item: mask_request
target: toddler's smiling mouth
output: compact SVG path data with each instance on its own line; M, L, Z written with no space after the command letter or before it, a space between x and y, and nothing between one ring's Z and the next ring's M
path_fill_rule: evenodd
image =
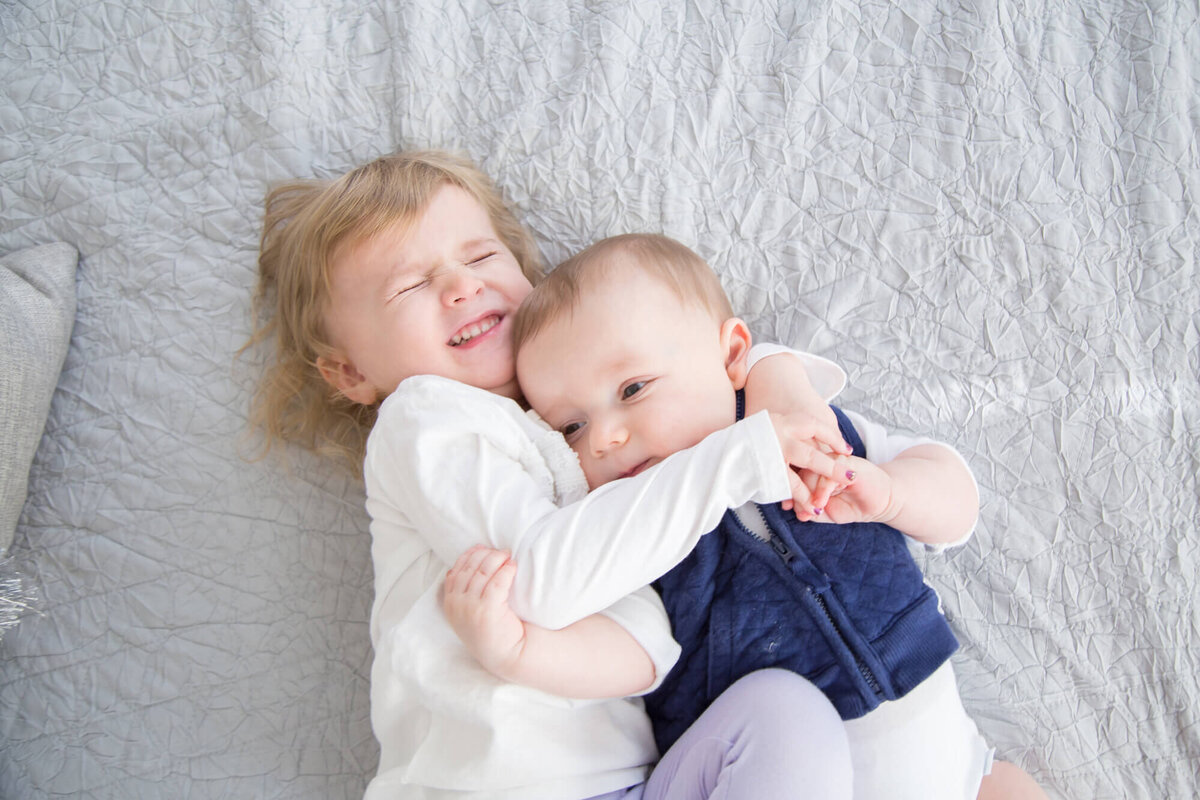
M460 346L489 331L501 322L501 315L493 314L466 325L453 335L448 343L453 347Z

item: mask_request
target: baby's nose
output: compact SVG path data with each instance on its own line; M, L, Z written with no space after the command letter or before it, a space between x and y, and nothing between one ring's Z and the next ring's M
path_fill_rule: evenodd
M628 430L616 421L605 421L597 425L594 421L591 426L591 440L593 455L601 456L615 448L620 447L628 441Z

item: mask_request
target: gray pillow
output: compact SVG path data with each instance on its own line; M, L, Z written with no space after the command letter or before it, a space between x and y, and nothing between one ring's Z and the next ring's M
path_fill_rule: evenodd
M51 400L66 354L75 315L75 274L79 255L73 246L60 242L26 249L0 258L0 554L9 547L25 500L29 471L45 425Z

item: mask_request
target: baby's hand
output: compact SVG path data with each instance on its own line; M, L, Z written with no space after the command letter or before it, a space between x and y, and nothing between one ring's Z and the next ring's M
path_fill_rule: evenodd
M839 459L839 467L846 466L841 485L811 471L804 471L801 477L809 490L813 505L809 507L796 506L796 517L802 521L825 521L835 523L890 521L895 515L891 476L877 465L863 459L851 456Z
M470 653L487 669L494 674L504 678L511 666L519 660L526 641L525 625L507 603L517 567L506 552L478 545L461 555L447 573L443 591L443 610L449 622Z

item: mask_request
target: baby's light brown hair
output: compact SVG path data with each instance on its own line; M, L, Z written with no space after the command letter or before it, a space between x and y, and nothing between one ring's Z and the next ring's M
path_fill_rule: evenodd
M532 283L540 278L541 260L535 244L488 177L465 157L440 150L407 151L368 162L333 180L298 180L277 185L267 194L259 257L259 279L254 301L254 331L244 350L274 340L275 347L252 404L251 422L265 434L264 450L288 441L336 457L360 473L367 437L376 419L378 404L366 406L352 402L326 384L317 367L317 359L334 353L324 322L328 306L333 255L341 246L355 244L397 224L414 224L439 188L450 183L465 190L484 207L496 231Z
M619 235L600 240L562 263L548 274L523 301L513 320L514 353L552 322L573 312L586 292L622 269L638 269L666 286L684 303L708 310L719 324L734 316L731 304L715 272L698 254L680 242L660 234L631 233Z

